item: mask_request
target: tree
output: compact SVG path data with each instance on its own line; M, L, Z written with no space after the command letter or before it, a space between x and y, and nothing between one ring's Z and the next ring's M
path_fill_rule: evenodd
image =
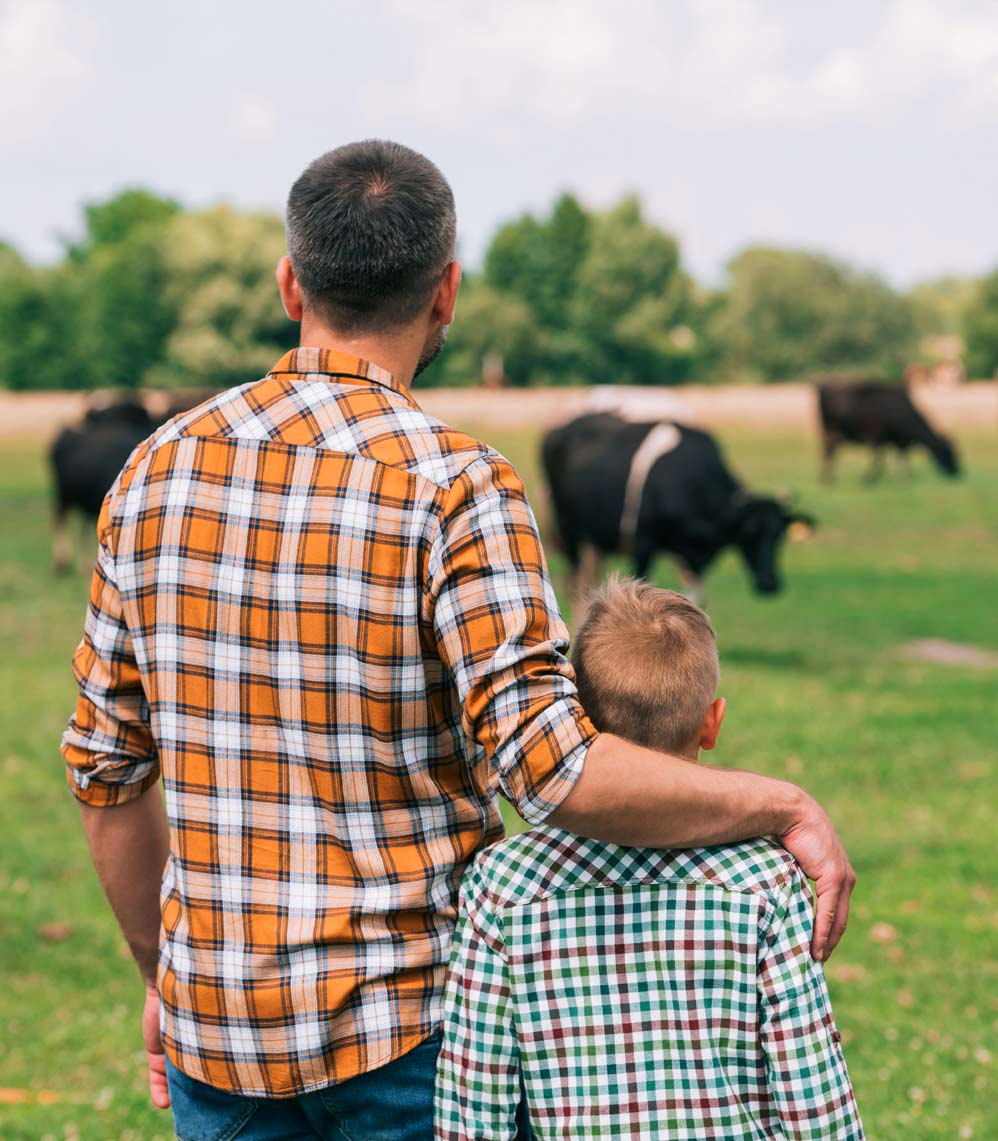
M516 221L503 225L496 233L485 256L484 283L498 291L519 297L530 307L539 325L554 330L566 328L570 321L570 308L580 269L588 250L591 218L572 195L566 193L558 199L549 218L542 221L526 213Z
M74 260L84 260L97 249L120 246L144 231L161 229L181 211L180 204L175 200L158 196L141 188L131 188L123 191L104 202L85 204L84 209L85 234L81 241L67 245L69 256Z
M64 266L37 268L26 263L12 246L0 242L0 383L15 390L80 388L87 387L91 379L83 360L75 333L79 296L74 275Z
M994 271L980 280L964 315L963 330L966 346L966 367L968 376L978 378L991 378L998 370L998 266Z
M742 252L729 263L730 290L713 324L712 335L718 343L725 371L747 379L776 380L806 376L824 371L850 370L900 374L914 348L915 327L910 305L875 275L861 273L823 255L803 251L757 247Z
M468 279L462 288L456 317L448 343L440 358L427 372L421 383L434 384L475 385L481 380L483 362L490 353L501 357L503 370L511 384L521 386L534 382L538 364L544 357L543 336L528 304L520 297L499 291L483 283Z
M572 308L574 327L592 346L588 377L604 382L675 383L686 375L693 358L692 334L686 323L691 313L692 287L688 275L681 269L678 244L672 236L643 218L639 201L629 196L608 212L594 218L588 252L580 269Z
M297 344L297 328L284 313L274 279L275 265L285 251L284 225L278 216L264 213L242 214L225 205L204 211L179 215L170 224L165 237L165 268L169 284L168 302L175 307L175 323L166 341L164 363L149 376L152 382L175 387L223 387L262 376L287 349Z
M181 210L176 202L139 189L128 189L104 202L84 206L85 234L80 241L69 246L65 271L76 294L74 343L86 386L137 387L145 375L162 362L167 338L177 316L170 296L165 254L165 237L169 224Z
M908 294L919 336L934 336L960 333L966 309L973 299L977 283L974 279L955 276L948 276L916 284Z

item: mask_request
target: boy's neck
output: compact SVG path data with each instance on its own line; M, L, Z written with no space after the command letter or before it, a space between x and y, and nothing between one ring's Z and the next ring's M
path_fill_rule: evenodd
M688 760L694 763L699 763L700 759L700 752L699 742L676 750L664 750L671 753L675 756Z

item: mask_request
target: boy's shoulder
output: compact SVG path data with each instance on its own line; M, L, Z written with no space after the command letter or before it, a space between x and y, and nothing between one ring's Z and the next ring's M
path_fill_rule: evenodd
M803 875L792 857L782 846L766 839L755 839L727 845L673 850L628 847L582 837L544 825L497 843L477 854L471 873L496 907L521 905L569 891L661 883L710 886L731 892L747 892L770 896L781 893L794 876Z

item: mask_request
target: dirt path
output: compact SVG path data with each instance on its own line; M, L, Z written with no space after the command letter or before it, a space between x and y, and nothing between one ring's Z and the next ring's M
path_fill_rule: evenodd
M453 424L509 430L563 421L593 405L611 406L622 402L633 418L677 418L708 427L744 425L755 430L815 429L815 402L813 389L804 383L754 387L716 386L685 386L665 389L616 386L490 391L478 389L416 389L417 398L428 413ZM87 393L0 393L0 439L47 438L82 415L91 395ZM978 381L955 388L921 388L912 392L915 400L941 429L975 428L998 432L998 385ZM149 394L151 406L163 399L162 393Z

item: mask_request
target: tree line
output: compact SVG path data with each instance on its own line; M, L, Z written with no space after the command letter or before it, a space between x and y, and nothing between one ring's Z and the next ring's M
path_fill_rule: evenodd
M467 274L448 348L426 374L425 384L477 385L486 361L512 385L601 383L768 382L845 372L898 379L934 334L960 338L968 375L989 378L998 367L998 267L982 279L943 278L900 293L883 280L818 252L758 246L743 250L729 262L723 287L706 289L684 268L677 238L644 216L640 200L630 195L605 211L586 209L574 195L564 193L545 215L526 214L497 228L478 272ZM287 321L274 288L273 268L284 250L283 224L277 214L240 212L224 205L196 212L139 188L84 207L82 237L65 242L62 260L51 266L30 265L11 244L0 243L0 384L17 390L158 387L221 387L260 376L297 338L297 327Z

